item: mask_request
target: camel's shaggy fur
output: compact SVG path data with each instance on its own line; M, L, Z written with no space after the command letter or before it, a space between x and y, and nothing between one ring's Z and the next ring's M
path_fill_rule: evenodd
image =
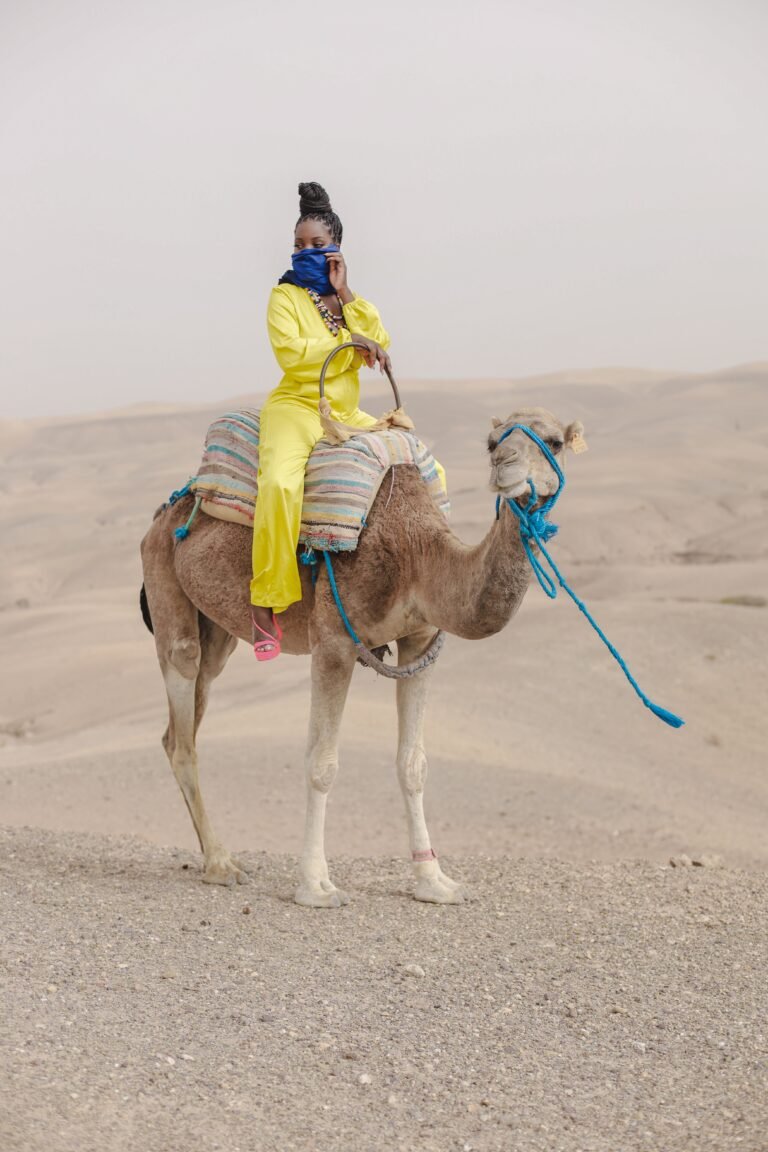
M368 649L397 641L399 664L410 663L428 646L437 628L467 639L481 639L500 631L513 617L529 585L530 571L520 540L517 521L505 504L481 544L467 547L453 533L427 493L416 469L403 466L382 487L356 552L339 556L334 565L345 608ZM210 685L223 669L238 639L251 640L249 581L251 570L251 531L246 527L200 516L190 537L177 545L172 532L188 518L193 499L189 497L160 510L142 542L145 596L168 697L170 717L163 744L193 820L204 857L204 880L214 883L246 882L244 870L227 852L208 821L199 787L195 737L206 706ZM339 729L356 654L341 622L322 569L314 588L306 568L302 570L303 599L282 615L284 653L312 655L312 702L306 758L308 789L305 841L296 901L311 906L338 907L348 898L331 883L324 850L324 821L327 795L337 774ZM396 683L399 735L397 769L406 809L416 880L416 899L455 904L463 899L461 887L443 873L431 847L422 807L427 764L422 737L429 670ZM578 423L565 426L543 408L521 409L504 421L495 421L489 440L492 489L512 499L524 496L531 476L542 499L555 490L557 480L542 454L523 433L515 431L499 445L500 434L513 423L527 423L563 457L567 446L583 429Z

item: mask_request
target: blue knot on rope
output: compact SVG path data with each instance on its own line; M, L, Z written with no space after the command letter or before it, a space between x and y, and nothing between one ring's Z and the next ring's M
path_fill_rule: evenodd
M559 527L546 519L540 508L528 512L525 526L521 520L520 530L533 539L547 541L558 534ZM535 501L535 489L532 484L532 500Z
M514 508L520 522L521 538L547 541L559 533L559 526L546 519L547 514L544 507L536 508L537 495L533 479L529 478L528 482L531 490L531 495L528 505L522 510L514 503ZM501 500L500 495L496 501L496 519L499 519Z
M521 540L527 557L539 584L550 599L556 599L558 584L581 611L619 665L636 693L645 705L662 721L677 729L685 723L681 718L653 702L641 689L618 650L614 647L597 623L582 600L573 592L545 547L545 543L558 532L558 527L546 519L565 485L565 476L549 447L530 427L516 423L505 431L498 441L499 445L515 430L521 431L537 445L558 477L558 489L537 510L534 506L538 498L533 480L529 478L531 498L523 509L512 498L506 498L506 503L518 521ZM532 545L536 545L549 566L551 573L546 570L541 560L533 551ZM496 506L497 520L500 513L501 497L497 497Z
M182 488L171 493L168 500L168 505L173 505L189 493L197 477L192 477Z
M311 577L313 586L316 584L318 575L318 561L317 556L312 546L306 545L305 550L300 557L300 561L301 565L311 567Z

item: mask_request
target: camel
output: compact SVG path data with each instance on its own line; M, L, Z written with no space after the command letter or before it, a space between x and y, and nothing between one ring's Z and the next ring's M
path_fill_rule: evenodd
M521 408L504 421L495 419L488 440L492 490L501 496L500 514L478 546L462 544L435 505L415 468L401 464L385 477L355 551L333 559L341 599L364 644L374 650L396 641L398 665L410 665L430 646L437 629L471 641L498 633L512 620L529 586L531 571L520 538L519 523L504 499L528 500L531 478L540 500L557 490L557 477L538 446L517 429L500 441L511 425L524 423L546 442L562 467L566 447L574 447L583 430L579 422L564 425L544 408ZM213 680L220 674L239 639L250 640L251 531L248 527L200 515L189 538L176 542L173 531L188 518L193 498L189 496L159 509L141 545L144 579L142 602L146 623L153 632L169 704L169 721L162 743L190 814L204 858L204 882L228 885L248 882L244 868L227 851L209 823L199 784L195 741ZM338 736L357 652L339 616L322 564L314 586L307 568L302 568L302 600L281 615L284 654L311 655L311 704L306 756L307 800L304 840L296 902L310 907L341 907L349 897L331 881L324 845L325 804L338 770ZM397 775L404 800L415 881L414 899L442 904L462 903L465 894L461 884L444 873L432 848L422 806L427 767L423 731L428 686L434 666L397 681L398 742ZM254 663L254 678L266 672Z

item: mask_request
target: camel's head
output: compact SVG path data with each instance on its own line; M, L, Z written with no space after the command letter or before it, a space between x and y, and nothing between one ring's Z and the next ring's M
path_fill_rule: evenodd
M547 409L535 407L518 409L505 420L493 419L493 427L488 439L488 447L491 459L491 490L511 499L526 497L530 491L529 478L533 480L538 495L543 498L553 495L558 487L558 477L542 451L524 432L516 429L502 440L505 431L517 423L527 426L545 442L564 471L565 449L569 447L578 452L587 447L583 437L583 425L577 421L564 426Z

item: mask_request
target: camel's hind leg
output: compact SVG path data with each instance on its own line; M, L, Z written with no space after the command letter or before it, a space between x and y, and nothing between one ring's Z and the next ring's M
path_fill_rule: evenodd
M406 809L410 846L416 879L415 898L420 901L440 903L462 903L465 896L462 887L443 873L432 847L424 815L423 796L428 767L424 745L423 732L429 679L432 669L428 668L412 677L397 681L398 737L397 771ZM398 662L402 665L417 659L432 639L432 633L426 635L421 633L398 640Z
M222 845L212 828L205 809L199 785L195 735L205 708L210 683L221 670L236 643L235 639L200 615L179 584L174 571L174 542L168 527L157 518L141 544L146 595L154 633L157 653L166 688L169 707L169 723L163 738L163 745L191 816L204 858L204 880L211 883L232 884L247 880L244 872Z
M199 640L191 636L178 637L171 643L169 657L160 659L169 705L169 724L163 739L163 745L189 811L204 857L204 882L227 885L248 882L244 871L223 846L214 832L205 809L199 783L195 735L205 709L210 683L221 670L237 641L202 617L198 626ZM198 612L189 604L196 618Z

